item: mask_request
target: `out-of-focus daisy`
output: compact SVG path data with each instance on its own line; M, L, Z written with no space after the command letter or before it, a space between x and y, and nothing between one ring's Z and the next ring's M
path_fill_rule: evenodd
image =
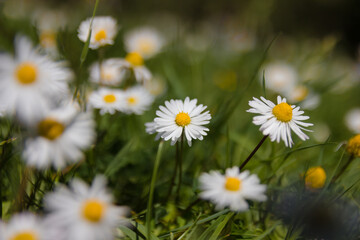
M297 134L301 140L305 141L310 138L301 130L310 131L304 128L314 125L310 123L301 122L310 118L307 116L303 116L304 111L300 111L300 107L296 107L295 105L290 105L286 103L286 99L279 96L277 98L277 105L261 96L260 100L254 97L252 101L248 101L251 107L247 112L259 114L261 115L253 117L253 123L256 125L261 125L260 130L265 135L269 135L271 141L275 141L280 142L280 139L284 141L286 147L291 147L293 143L291 135L291 130L295 132L296 136Z
M360 133L360 108L356 108L351 110L346 114L345 119L345 121L346 125L350 131L351 130L354 133Z
M313 138L318 142L322 143L326 141L329 137L331 133L331 131L329 127L326 123L322 122L317 122L316 124L315 122L313 129L312 138Z
M144 87L140 86L135 86L124 91L121 97L121 111L127 114L136 114L140 115L150 107L154 100L154 98Z
M23 153L23 157L27 164L39 168L46 168L52 165L56 168L63 168L67 162L74 163L81 159L83 156L82 150L90 147L95 137L95 132L94 130L95 124L90 113L81 113L72 105L66 105L68 106L51 111L36 124L34 136L28 138L25 142L25 148Z
M107 16L100 16L98 17L94 17L92 25L92 30L89 47L92 49L96 49L103 46L107 45L111 45L114 43L114 39L118 31L117 23L115 19L111 17ZM88 18L80 24L78 31L78 36L81 41L86 42L89 32L90 28L91 18Z
M33 48L31 43L27 38L18 36L15 40L15 58L7 54L1 54L0 59L1 63L0 68L0 101L6 109L6 112L11 115L15 114L23 122L28 124L33 123L38 116L41 116L51 103L62 98L67 95L68 87L67 82L71 76L70 72L60 63L52 61L45 56L41 55Z
M283 94L293 89L297 83L298 79L298 77L297 73L293 67L291 65L283 63L270 63L264 67L265 73L265 80L266 82L265 86L269 89L275 92ZM263 79L263 75L261 72L260 76L260 80L262 83Z
M267 198L265 194L266 186L261 184L259 178L254 174L250 175L249 171L240 172L238 167L233 167L226 170L225 176L218 171L212 171L209 173L204 173L199 177L201 193L200 192L200 198L212 201L216 206L217 209L221 209L228 206L232 211L246 211L248 208L248 204L245 199L260 201L265 201Z
M61 229L54 225L47 224L46 220L43 220L36 216L30 213L20 213L22 214L17 214L12 217L9 222L4 224L0 230L0 239L3 240L47 240L60 239L58 240L64 239L62 234Z
M351 138L350 138L348 142L347 143L346 148L347 152L355 157L360 157L360 134L358 134Z
M100 88L99 90L95 91L90 95L89 100L89 105L97 109L100 109L100 114L104 115L102 114L108 113L113 114L121 109L121 101L123 101L123 96L121 95L124 95L123 91L116 89Z
M127 54L125 58L122 62L123 67L128 69L128 70L132 71L135 77L136 81L140 83L144 83L149 81L152 79L152 75L150 71L145 67L143 58L139 53L135 52L132 52Z
M148 27L141 28L135 29L126 34L124 39L126 51L130 53L135 52L139 54L144 58L147 59L155 55L160 51L163 46L165 42L163 38L158 31L152 28Z
M189 146L191 146L192 139L197 139L202 140L204 135L206 136L209 129L203 126L204 125L209 123L211 118L209 111L203 112L207 107L201 104L197 106L197 99L190 100L187 96L184 101L180 100L175 100L165 101L165 106L160 106L156 113L157 117L153 120L157 124L156 131L161 134L161 136L165 141L170 140L172 145L176 143L184 133Z
M307 87L303 85L299 85L291 89L290 89L286 92L284 94L289 101L292 102L300 102L299 104L302 108L312 110L310 109L314 109L319 105L320 101L320 96L312 91Z
M155 76L150 81L146 81L144 82L144 86L152 95L157 96L161 95L162 94L166 91L166 85L163 79L159 77Z
M106 187L106 179L102 176L97 176L90 187L85 183L77 178L70 183L70 188L63 186L58 187L55 191L45 196L45 207L50 213L49 220L55 224L65 229L66 239L81 240L113 240L115 237L117 227L124 221L124 217L127 213L128 209L124 207L118 207L114 205L112 197Z
M321 188L325 185L326 177L326 173L324 169L320 166L316 166L318 167L312 167L307 170L305 174L305 186L311 189L317 189Z
M91 65L90 70L90 80L95 83L100 84L110 85L114 86L119 85L124 78L126 73L125 69L122 63L123 61L122 59L116 58L112 58L106 60L102 62L101 67L101 71L100 68L99 63L97 62Z

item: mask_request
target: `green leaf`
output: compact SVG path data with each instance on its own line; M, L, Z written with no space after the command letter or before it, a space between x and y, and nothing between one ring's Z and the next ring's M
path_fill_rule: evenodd
M231 213L227 214L224 220L219 224L218 225L214 232L209 239L212 240L216 240L228 222L234 215L234 213Z

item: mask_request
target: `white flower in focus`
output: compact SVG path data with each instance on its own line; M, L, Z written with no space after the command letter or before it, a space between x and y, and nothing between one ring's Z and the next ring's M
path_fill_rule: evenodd
M11 115L15 115L24 123L31 124L48 109L51 104L67 96L68 90L67 82L72 76L68 70L64 68L62 63L55 62L44 56L39 54L32 46L31 42L26 37L16 37L15 42L15 58L7 54L0 54L0 101L4 106L7 113Z
M162 36L155 29L147 27L142 27L144 28L139 28L127 33L124 40L125 44L125 48L127 52L132 53L130 52L135 52L139 54L144 58L147 59L155 55L160 51L163 46L165 42Z
M283 94L293 89L297 83L298 79L298 75L294 68L291 65L283 63L273 63L269 64L264 67L265 73L265 87L275 92ZM261 71L260 77L260 81L262 84L263 78L263 74Z
M352 131L354 133L359 134L360 132L360 108L356 108L351 110L346 114L345 119L345 123L348 129Z
M90 70L90 81L94 82L94 83L114 86L118 86L122 81L124 78L126 73L125 69L123 65L123 61L122 59L114 58L104 60L101 65L101 71L100 68L99 63L97 62L91 65Z
M204 125L209 123L211 118L209 111L203 112L207 107L201 104L197 106L197 99L190 100L188 96L184 101L180 100L175 100L165 101L165 106L159 106L159 110L155 111L157 116L153 121L157 124L156 131L161 134L161 138L162 138L166 141L171 140L172 145L176 143L181 137L183 133L190 147L192 139L196 139L203 140L203 136L206 136L209 129L203 126Z
M281 138L284 142L286 147L292 147L293 142L291 135L291 130L295 132L296 136L297 134L301 140L305 141L310 138L301 130L310 131L304 128L314 125L311 123L307 123L301 122L310 118L307 116L301 116L305 112L300 111L300 107L296 107L295 105L290 105L286 103L286 99L279 96L277 98L277 105L261 96L260 100L254 97L252 101L249 101L249 105L253 107L246 111L252 113L260 114L260 116L255 116L253 119L253 123L256 125L261 125L260 130L265 135L269 135L272 142L276 140L279 144Z
M233 167L226 170L225 176L218 171L212 171L209 173L205 173L201 174L199 179L201 192L200 194L200 198L209 200L215 204L217 209L222 209L228 206L233 211L244 211L248 210L248 204L246 200L265 201L267 198L265 194L266 186L261 184L259 178L254 174L250 175L249 171L240 172L238 167Z
M113 45L115 37L118 31L117 23L115 19L111 17L107 16L102 16L100 17L94 17L92 25L92 30L90 40L89 48L94 49L107 45ZM78 31L78 36L81 41L86 42L87 40L90 28L91 18L88 18L80 24Z
M116 110L117 111L120 111L121 107L121 102L123 98L122 95L124 94L123 91L116 89L100 88L99 90L92 92L90 96L89 97L89 105L97 109L100 109L100 114L102 115L106 113L114 114Z
M52 111L39 121L35 127L36 133L25 141L25 148L23 153L23 157L27 164L42 169L49 167L52 165L58 169L65 167L66 163L74 163L78 161L84 156L82 151L90 147L95 138L95 124L90 113L79 112L75 105L69 105Z
M136 86L125 90L122 95L121 106L121 111L127 114L135 114L140 115L150 107L154 100L154 98L144 87L140 86Z
M55 192L47 194L44 200L46 209L50 212L49 221L65 229L66 239L81 240L114 240L117 228L120 224L125 223L124 217L129 210L125 207L114 206L112 197L106 187L106 179L102 176L97 176L93 181L92 185L88 186L86 183L79 179L75 179L70 183L70 187L62 186L58 187Z

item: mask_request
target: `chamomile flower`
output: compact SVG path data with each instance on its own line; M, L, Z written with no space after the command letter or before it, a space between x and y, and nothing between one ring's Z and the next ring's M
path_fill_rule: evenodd
M144 58L147 59L155 55L160 51L163 46L165 42L162 36L155 29L148 27L145 27L133 30L125 35L125 39L124 39L126 51L130 53L135 52L139 54Z
M345 121L346 125L350 131L351 130L354 133L360 133L360 108L356 108L351 110L346 114L345 119Z
M35 129L35 133L25 141L25 148L23 153L23 157L27 164L41 169L46 168L52 165L56 168L63 168L68 162L73 163L79 161L83 156L82 150L84 150L91 145L95 137L95 132L94 130L95 124L90 113L81 113L72 105L68 105L64 107L50 111L45 117L40 120L34 128Z
M62 63L55 62L44 56L39 54L37 50L33 49L31 42L27 38L18 36L15 40L15 57L5 54L0 54L0 101L5 107L6 112L11 115L15 115L24 123L30 124L34 122L38 116L41 116L51 103L61 99L67 94L68 88L67 82L71 77L70 72L64 67Z
M205 173L201 174L199 179L201 192L200 194L200 198L209 200L215 204L217 209L222 209L228 206L233 211L246 211L248 208L248 204L246 200L265 201L267 198L265 194L266 186L261 184L259 178L254 174L250 175L249 171L240 172L238 167L233 167L226 170L225 176L218 171L212 171L209 173Z
M172 145L176 143L181 137L183 133L190 147L192 139L196 139L203 140L203 136L206 136L209 129L203 126L204 125L209 123L211 118L209 111L203 112L207 107L201 104L197 106L197 99L190 100L187 96L184 101L180 100L175 100L165 101L165 106L160 106L156 113L157 117L153 120L157 124L156 131L161 134L161 136L165 141L170 140Z
M124 78L126 73L125 69L122 63L122 60L118 58L112 58L106 60L102 62L101 67L101 71L100 68L99 63L97 62L91 65L90 70L90 81L94 82L94 83L107 85L116 86L120 84Z
M152 78L152 74L144 64L144 60L142 56L138 53L136 52L132 52L127 54L125 58L122 62L122 67L127 69L130 71L132 71L137 82L141 83L145 83L151 80Z
M116 110L118 112L121 108L121 102L123 98L122 95L123 95L123 91L116 89L101 88L98 90L93 92L89 97L89 105L97 109L100 109L100 114L102 115L106 113L114 114Z
M317 189L321 188L325 185L326 177L326 173L324 169L320 166L316 166L318 167L313 167L309 168L305 174L305 179L304 177L306 187L310 189Z
M297 83L298 79L298 75L296 71L291 65L284 63L278 62L274 62L276 63L271 63L267 65L264 67L265 71L265 78L266 82L265 86L269 89L275 92L283 94L293 89ZM263 74L261 74L260 79L261 83L263 80Z
M148 90L141 86L135 86L124 91L121 97L121 111L127 114L135 114L140 115L150 107L154 100L154 98L148 91Z
M360 157L360 134L358 134L351 138L350 138L346 145L346 149L348 153L356 157Z
M116 20L114 18L107 16L103 16L99 17L94 17L92 24L92 30L91 34L89 47L92 49L97 49L100 47L107 45L111 45L114 43L114 39L117 33L118 29ZM88 18L80 24L78 31L78 36L81 41L86 42L88 37L89 32L91 23L91 18Z
M304 111L300 111L300 107L296 107L295 105L290 105L287 103L285 98L278 96L277 99L277 105L261 96L260 100L256 98L248 103L251 107L247 112L259 114L261 115L253 117L253 123L256 125L260 125L260 131L265 135L269 135L271 141L275 141L280 142L280 139L284 141L286 147L292 147L293 141L291 135L291 130L295 132L296 136L297 134L301 140L305 141L310 138L301 130L310 131L304 128L314 125L310 123L304 123L303 121L310 118L307 116L303 116Z
M124 222L124 215L126 215L128 211L126 207L118 207L113 204L112 196L106 188L106 179L102 176L97 176L93 181L92 185L89 186L81 180L77 179L73 180L70 184L70 188L63 186L58 187L55 191L45 196L45 208L50 212L49 221L65 229L66 239L81 240L113 240L115 236L117 227Z

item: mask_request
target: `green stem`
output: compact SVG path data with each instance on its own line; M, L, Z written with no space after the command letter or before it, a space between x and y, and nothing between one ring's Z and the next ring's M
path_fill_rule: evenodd
M265 135L254 149L243 163L241 164L240 169L241 171L245 166L255 154L257 151L262 145L268 136L269 135Z
M163 146L163 142L161 141L159 145L155 161L154 166L151 182L149 196L148 204L147 209L146 219L147 235L147 239L150 239L151 229L151 222L153 202L153 198L155 187L156 179L160 162L161 157L162 153Z
M333 177L331 181L332 183L336 181L345 171L351 163L355 158L355 157L353 154L349 156L348 160L337 175Z

